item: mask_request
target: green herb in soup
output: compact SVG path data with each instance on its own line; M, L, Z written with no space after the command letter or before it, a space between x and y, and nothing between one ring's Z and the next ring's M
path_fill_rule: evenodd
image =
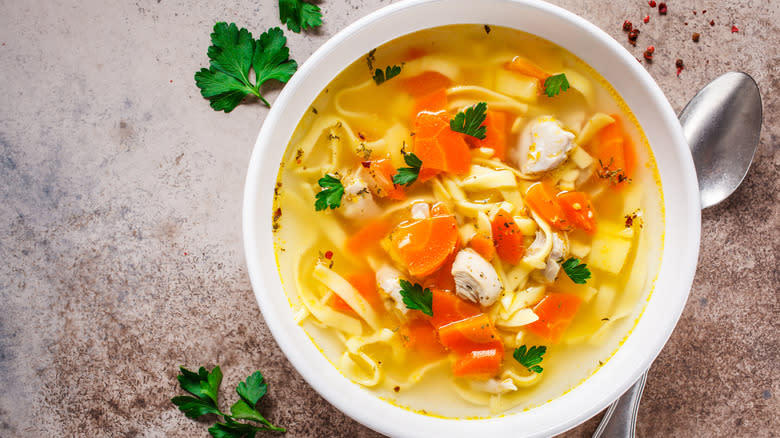
M306 112L289 144L278 179L282 187L273 209L279 212L275 237L280 272L297 319L333 364L347 377L393 403L427 413L453 417L482 417L538 405L563 394L593 373L614 352L635 322L658 268L663 223L661 194L653 156L634 118L612 88L581 60L549 42L507 28L460 25L421 31L386 44L346 68L314 102L318 112ZM374 65L403 66L389 74Z

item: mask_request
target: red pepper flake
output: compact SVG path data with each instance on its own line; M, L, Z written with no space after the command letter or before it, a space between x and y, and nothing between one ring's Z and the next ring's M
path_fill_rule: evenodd
M324 255L325 258L329 260L331 260L333 257L333 252L329 250Z
M622 26L622 29L627 32L631 31L633 28L633 26L631 22L627 20L625 20Z
M677 67L676 73L678 77L682 71L684 67L683 60L678 58L675 63L676 69Z
M716 25L715 24L714 20L711 20L709 24L712 26Z
M736 26L732 25L731 29L731 33L735 33L739 32L739 30Z
M684 25L687 26L688 24L687 20L685 23L684 21Z
M647 15L643 18L643 22L645 23L648 23L650 18L649 15Z
M654 46L651 45L650 47L649 45L644 53L644 58L649 61L652 61L653 57L653 54L655 50Z
M693 13L695 15L697 15L697 11L694 10Z
M636 45L636 41L640 32L638 29L632 29L628 34L628 39L629 43L635 46Z
M655 6L656 8L656 1L654 0L649 0L648 2L649 6L654 8Z
M668 10L667 7L666 3L662 2L658 4L658 11L660 15L666 15Z
M358 132L358 135L361 140L365 140L366 137L365 136L362 132Z
M371 161L362 161L361 164L364 168L370 168Z
M693 42L699 42L700 36L701 35L697 32L696 32L692 34L692 38Z

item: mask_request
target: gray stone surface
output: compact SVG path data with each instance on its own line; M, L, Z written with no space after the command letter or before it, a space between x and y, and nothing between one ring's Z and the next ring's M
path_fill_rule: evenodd
M221 365L225 373L225 391L256 368L264 372L272 388L262 407L275 423L289 427L288 437L377 436L331 407L302 380L275 344L254 301L242 253L240 215L243 181L251 149L267 109L259 104L244 105L229 115L212 111L194 86L192 74L206 63L209 30L216 20L234 21L256 32L278 24L276 1L196 2L164 0L115 1L0 1L0 256L0 300L4 306L0 319L0 436L206 436L207 424L186 419L168 400L177 393L176 366ZM560 5L594 22L640 57L645 45L656 46L655 61L647 67L677 111L705 83L727 70L743 70L756 77L764 97L764 128L754 166L741 188L726 203L704 212L702 247L696 279L680 324L651 370L640 415L639 430L642 436L774 436L780 428L778 361L778 180L780 128L778 57L780 6L773 0L671 1L665 17L641 0L619 3L573 0L557 0ZM301 62L340 28L390 2L375 0L330 0L322 2L326 24L316 32L288 36L293 56ZM637 23L647 14L637 48L629 47L620 26L625 18ZM597 424L594 418L566 435L588 437ZM682 58L687 68L676 77L674 59ZM691 42L691 32L701 32L700 43Z

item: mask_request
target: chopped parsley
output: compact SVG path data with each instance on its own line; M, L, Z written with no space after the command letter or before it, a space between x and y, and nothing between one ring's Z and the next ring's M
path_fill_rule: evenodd
M403 302L408 309L418 310L429 316L433 316L432 303L433 294L428 288L423 289L421 285L416 283L412 285L413 284L403 279L399 280L401 288L400 294L403 298Z
M539 364L543 361L542 357L546 352L546 346L533 346L528 349L525 344L515 349L513 356L516 361L526 368L529 372L542 373L543 369Z
M316 195L315 207L316 211L326 210L327 208L334 209L340 207L342 198L344 194L344 188L340 180L330 175L327 174L319 179L318 183L322 190L318 193Z
M450 121L450 127L452 131L462 133L476 138L482 140L486 139L486 127L482 125L486 118L487 102L479 102L479 103L460 112Z
M267 81L273 79L285 84L297 70L297 62L289 58L289 50L286 46L286 40L281 29L277 27L271 28L255 40L250 32L244 28L239 29L235 23L218 22L214 26L211 36L212 45L208 48L209 68L203 68L194 75L195 81L203 97L208 99L212 108L217 111L231 112L249 93L257 97L267 106L271 105L261 96L260 87ZM254 84L250 79L250 68L255 74Z
M562 74L552 75L547 78L544 83L545 90L545 94L549 97L553 97L557 95L562 91L564 92L568 90L570 85L564 73L560 73Z
M395 65L391 66L387 66L384 72L381 68L377 68L374 72L373 78L376 84L379 85L397 76L401 73L401 66Z
M404 162L411 167L399 168L397 172L392 179L394 184L403 185L408 186L417 180L423 162L413 153L404 153Z
M587 279L591 278L591 273L586 264L582 264L578 258L571 257L565 261L561 265L564 271L575 284L585 284Z
M288 29L293 32L298 33L302 30L306 30L315 27L321 26L322 22L322 16L320 8L313 4L304 2L301 0L279 0L279 9L281 22L287 25Z

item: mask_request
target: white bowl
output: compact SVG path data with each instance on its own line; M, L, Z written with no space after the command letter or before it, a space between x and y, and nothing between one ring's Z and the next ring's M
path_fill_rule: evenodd
M383 8L356 22L330 39L305 62L280 94L263 124L250 161L244 194L243 221L245 253L251 282L267 325L289 360L312 387L338 409L370 428L390 436L428 437L433 436L550 436L574 427L599 412L623 393L650 365L668 339L683 309L694 276L698 253L700 232L699 192L693 162L676 116L658 86L633 56L608 35L589 22L565 10L539 1L519 0L407 0ZM520 413L487 419L467 420L436 418L411 412L384 401L341 375L323 355L293 318L292 310L281 284L274 256L271 216L274 186L284 150L300 118L320 91L348 65L372 49L400 36L426 28L463 23L498 25L513 28L543 37L572 52L598 71L621 95L643 127L656 159L664 193L665 215L664 252L654 290L641 318L625 342L608 362L584 382L564 395L541 406Z

